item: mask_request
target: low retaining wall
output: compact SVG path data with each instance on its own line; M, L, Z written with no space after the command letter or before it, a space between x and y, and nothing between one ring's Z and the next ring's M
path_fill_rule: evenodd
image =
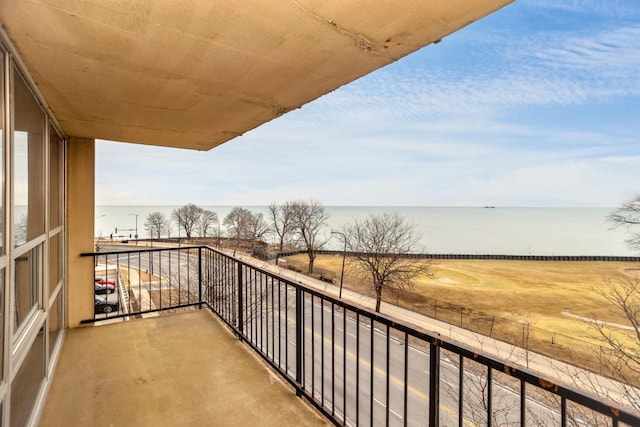
M512 255L490 254L406 254L406 258L429 259L456 259L479 260L512 260L535 261L603 261L626 262L640 262L640 257L626 256L609 256L587 255L578 256L558 255ZM277 254L260 254L269 259L279 258L291 256L299 254L306 254L306 250L294 251ZM342 255L343 251L327 250L320 250L315 253L322 255ZM354 254L351 251L346 254Z

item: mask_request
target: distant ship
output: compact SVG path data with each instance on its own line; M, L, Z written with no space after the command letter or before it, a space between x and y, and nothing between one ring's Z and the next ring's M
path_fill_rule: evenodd
M495 206L484 206L485 209L491 209L495 208Z

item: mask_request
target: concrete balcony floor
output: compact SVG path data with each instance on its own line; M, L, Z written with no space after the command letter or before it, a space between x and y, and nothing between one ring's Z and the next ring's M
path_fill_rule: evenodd
M107 325L66 330L66 336L54 378L40 422L41 426L225 426L316 426L330 424L296 396L295 392L272 372L207 309L161 316Z

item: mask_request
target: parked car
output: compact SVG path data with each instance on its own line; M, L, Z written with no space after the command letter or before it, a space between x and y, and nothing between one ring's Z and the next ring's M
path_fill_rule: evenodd
M95 314L105 313L106 314L119 310L119 304L118 297L114 295L95 295L94 297L95 305L94 310Z
M108 280L101 278L95 278L94 281L96 284L100 284L102 285L106 284L111 285L116 285L116 282L113 280Z
M94 286L94 290L95 294L107 294L114 293L115 291L115 286L116 285L104 283L106 284L101 284L95 281Z

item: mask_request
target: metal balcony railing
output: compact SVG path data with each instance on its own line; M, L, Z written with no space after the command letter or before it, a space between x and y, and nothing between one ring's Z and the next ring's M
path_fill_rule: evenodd
M238 337L255 351L296 390L297 395L306 399L336 425L370 426L507 425L545 426L640 425L639 413L612 402L608 402L573 387L556 383L528 370L447 340L390 318L347 303L208 247L192 247L132 250L86 254L95 257L96 272L107 277L112 270L123 276L129 300L126 312L121 305L106 313L98 308L91 322L186 307L208 307L226 323Z

